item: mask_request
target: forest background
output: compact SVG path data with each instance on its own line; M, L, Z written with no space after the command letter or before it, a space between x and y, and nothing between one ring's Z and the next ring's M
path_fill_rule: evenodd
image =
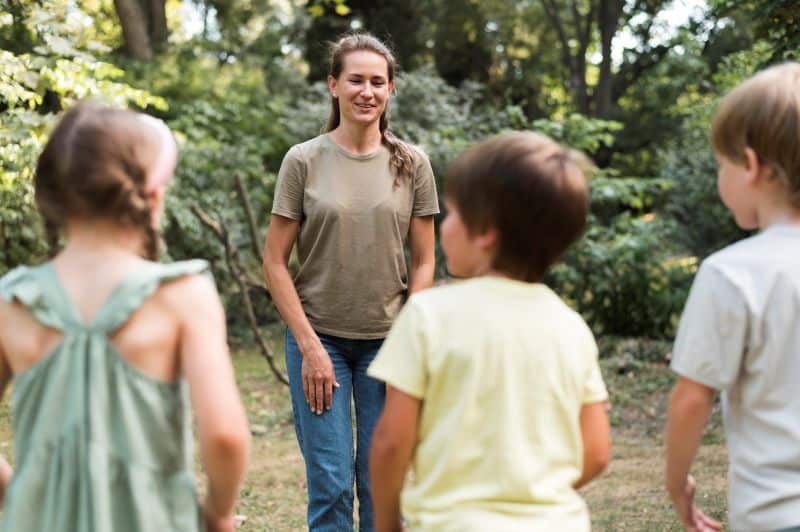
M45 260L49 250L32 199L32 172L47 134L63 109L88 96L151 113L165 120L178 137L181 159L165 216L165 261L201 256L210 260L227 309L232 341L242 358L237 365L249 399L257 432L283 431L289 423L262 408L268 396L284 415L289 403L259 357L265 356L275 378L285 379L280 358L279 318L260 279L260 247L268 222L277 169L288 147L318 134L330 108L324 82L327 67L326 44L345 31L368 30L391 43L401 64L390 124L397 135L428 152L441 190L444 169L460 150L486 136L510 129L537 129L588 153L598 166L591 183L592 209L589 231L547 278L547 282L583 315L599 338L608 380L646 374L651 376L615 393L623 408L627 396L634 411L620 410L614 419L618 431L658 432L651 422L662 414L669 346L698 263L711 252L743 236L716 196L716 167L707 135L716 102L729 88L769 64L800 58L800 1L783 0L0 0L0 274L17 265ZM285 523L302 523L302 489L294 489L292 514ZM442 259L436 276L446 278Z

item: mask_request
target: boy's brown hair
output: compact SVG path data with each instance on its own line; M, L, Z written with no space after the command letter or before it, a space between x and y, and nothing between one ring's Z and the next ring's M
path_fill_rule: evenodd
M745 165L744 151L747 146L754 151L761 162L770 167L772 177L786 185L793 204L800 208L800 63L792 62L771 67L760 72L731 90L720 102L712 124L712 145L717 152L737 164Z
M585 230L589 204L588 189L584 173L591 165L582 153L562 146L544 135L532 132L513 132L495 136L463 152L450 166L446 177L445 197L454 204L470 235L480 234L494 228L499 235L491 267L515 278L530 282L540 281L547 270Z

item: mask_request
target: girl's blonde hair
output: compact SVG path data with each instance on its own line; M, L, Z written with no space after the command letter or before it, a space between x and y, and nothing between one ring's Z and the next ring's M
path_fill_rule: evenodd
M159 238L153 220L147 188L147 176L164 149L157 130L138 113L108 107L92 102L83 102L67 112L53 131L38 161L34 178L36 205L43 218L49 244L53 253L57 248L60 234L68 219L109 219L141 231L145 243L141 255L152 260L157 258L159 250Z
M773 178L777 179L787 186L794 204L800 207L800 63L790 62L765 69L736 87L724 97L718 107L713 121L711 138L714 150L737 164L745 164L744 151L746 147L751 148L762 162L771 169Z

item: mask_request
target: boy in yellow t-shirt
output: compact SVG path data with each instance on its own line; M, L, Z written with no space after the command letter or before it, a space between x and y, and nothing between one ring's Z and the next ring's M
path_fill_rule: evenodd
M585 322L540 281L548 268L585 230L589 196L583 173L583 157L540 134L519 132L496 136L464 152L451 166L446 179L445 203L448 213L439 230L449 270L465 281L415 294L406 304L367 374L387 382L386 404L371 442L370 473L378 532L401 530L400 494L410 462L414 473L413 482L402 492L402 511L408 531L589 531L588 509L575 490L600 473L610 458L610 433L606 410L607 393L598 367L595 341Z

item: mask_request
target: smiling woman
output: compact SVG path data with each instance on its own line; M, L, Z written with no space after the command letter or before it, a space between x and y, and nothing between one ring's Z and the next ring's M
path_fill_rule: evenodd
M328 84L332 108L323 134L289 149L280 168L264 255L264 276L275 303L287 325L285 351L298 441L305 460L308 491L308 524L311 531L353 530L353 487L355 482L359 501L359 531L374 530L367 466L371 434L384 403L385 385L365 373L409 294L431 286L434 272L434 239L433 216L439 210L433 174L426 154L394 137L389 130L389 104L394 88L396 63L389 49L372 35L354 34L341 38L332 48ZM293 280L286 265L296 242L300 267ZM355 401L357 439L354 453L350 399ZM410 265L406 264L404 246L410 244Z

